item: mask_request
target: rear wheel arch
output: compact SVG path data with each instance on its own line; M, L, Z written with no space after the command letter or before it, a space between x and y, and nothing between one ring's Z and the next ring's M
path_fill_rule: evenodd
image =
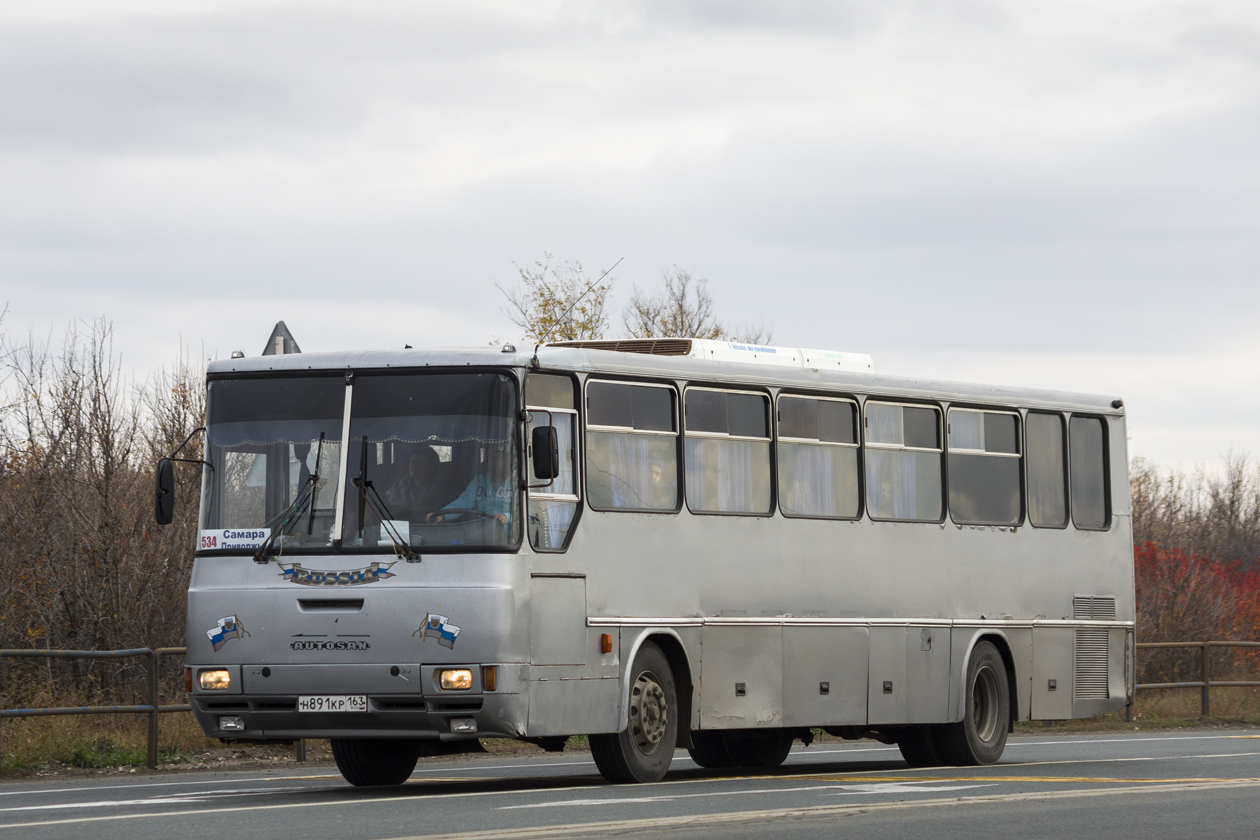
M989 633L978 637L975 642L987 641L995 646L1002 658L1006 670L1010 707L1010 720L1008 724L1008 732L1012 729L1015 721L1019 719L1020 711L1018 707L1019 695L1016 668L1012 651L1009 642L1003 634Z
M959 668L955 669L954 676L963 688L951 718L961 718L962 705L965 700L965 683L969 664L976 646L982 642L988 642L994 645L1002 658L1005 667L1010 698L1010 721L1008 725L1008 731L1019 718L1019 695L1016 669L1013 655L1009 641L1004 634L998 631L988 631L975 634L972 638Z

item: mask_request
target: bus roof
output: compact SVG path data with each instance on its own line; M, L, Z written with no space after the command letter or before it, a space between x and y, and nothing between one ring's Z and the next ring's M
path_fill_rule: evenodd
M1123 414L1123 407L1112 407L1116 397L1020 387L976 384L850 371L760 365L675 355L663 356L578 347L550 345L537 348L537 369L673 379L700 380L718 384L768 386L808 391L813 390L899 398L926 398L968 403L1080 410L1104 414ZM207 374L215 378L235 373L437 368L483 366L531 368L535 355L533 348L517 349L507 344L503 347L428 348L289 354L218 360L209 363Z

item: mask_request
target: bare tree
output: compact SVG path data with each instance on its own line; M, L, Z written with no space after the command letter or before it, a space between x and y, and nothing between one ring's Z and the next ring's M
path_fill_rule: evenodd
M552 254L544 252L544 259L524 268L516 264L520 285L514 289L495 284L507 299L509 305L504 314L524 331L524 337L532 341L553 341L601 339L608 326L607 302L615 278L590 280L579 261L565 261L556 267Z
M762 324L755 327L748 325L733 331L717 319L707 278L694 276L687 270L675 266L669 271L663 272L664 289L657 295L649 295L636 287L622 318L628 334L637 338L674 337L727 340L744 343L763 344L772 341L773 333Z
M10 407L0 418L0 647L119 649L179 644L183 637L184 609L195 526L195 505L183 506L174 528L158 529L153 522L152 468L157 456L168 452L202 422L205 398L200 373L182 361L173 372L160 372L149 382L138 385L123 380L112 345L110 323L102 319L85 327L70 326L59 350L33 338L21 345L0 347L5 372L2 404ZM86 697L101 691L122 698L143 687L141 666L74 662L38 666L65 688ZM183 475L185 499L196 499L196 470ZM0 682L0 693L22 689L12 670Z
M1188 474L1176 471L1164 471L1144 458L1134 458L1130 474L1134 543L1139 546L1151 543L1165 549L1176 549L1213 562L1238 561L1248 566L1260 560L1260 465L1254 464L1247 455L1231 452L1226 455L1220 474L1209 474L1199 467Z

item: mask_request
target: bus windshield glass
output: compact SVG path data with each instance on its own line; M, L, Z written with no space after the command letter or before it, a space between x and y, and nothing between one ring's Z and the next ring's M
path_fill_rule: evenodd
M207 458L212 468L204 470L198 549L254 551L274 533L288 546L323 547L331 546L346 389L342 375L211 380L207 387Z
M408 548L418 552L510 549L520 544L520 529L516 380L498 373L360 375L354 383L347 459L342 547L393 552Z

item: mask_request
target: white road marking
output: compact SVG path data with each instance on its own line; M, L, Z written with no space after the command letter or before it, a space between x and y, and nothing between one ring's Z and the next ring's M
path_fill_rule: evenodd
M832 796L845 795L864 794L869 795L878 794L933 792L942 792L975 788L997 786L1000 782L973 784L951 785L923 785L912 783L875 783L840 786L842 793L827 794Z
M119 800L108 800L37 805L0 808L0 813L7 812L129 806L140 805L173 805L189 803L198 803L235 796L254 796L270 794L278 790L283 791L301 790L304 788L291 787L262 791L221 791L168 795L143 799Z
M594 805L607 805L624 803L669 802L686 799L707 798L723 796L745 796L765 794L781 794L789 792L805 792L838 790L843 792L829 795L897 793L932 791L946 791L980 787L996 786L998 782L982 784L970 784L947 786L929 786L924 783L911 782L907 783L893 783L846 785L812 785L803 787L787 788L782 787L752 790L716 791L690 794L666 794L650 797L618 798L603 797L508 806L501 806L495 810L511 810Z
M208 784L206 779L192 781L142 782L116 785L74 786L37 790L0 791L0 796L50 794L77 791L117 790L124 789L203 785ZM264 777L240 779L236 778L224 780L224 783L235 784L245 784L262 782L293 781L323 779L338 779L343 778L338 774L330 775Z

